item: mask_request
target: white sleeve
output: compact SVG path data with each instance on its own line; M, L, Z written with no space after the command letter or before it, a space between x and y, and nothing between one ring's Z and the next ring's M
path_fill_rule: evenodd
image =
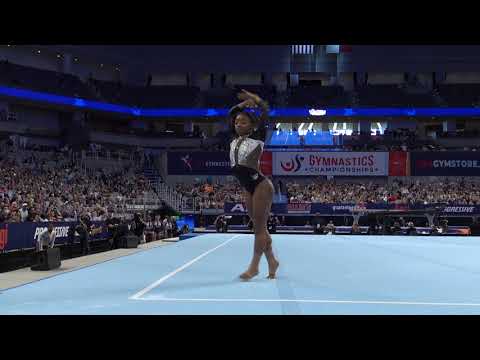
M50 235L50 240L51 242L50 247L53 248L55 243L56 237L55 231L53 231L51 237Z

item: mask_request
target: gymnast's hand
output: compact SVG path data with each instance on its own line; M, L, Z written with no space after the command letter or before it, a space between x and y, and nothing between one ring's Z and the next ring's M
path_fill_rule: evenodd
M251 100L255 105L259 104L262 100L259 96L255 94L242 89L242 92L238 94L238 98L241 100Z
M251 99L248 99L237 105L241 108L254 108L258 107L256 103Z

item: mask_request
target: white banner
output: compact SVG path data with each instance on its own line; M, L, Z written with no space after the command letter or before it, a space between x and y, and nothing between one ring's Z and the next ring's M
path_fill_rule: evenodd
M160 208L161 207L160 203L159 205L134 205L128 204L126 205L126 209L127 211L144 210L156 210Z
M282 176L388 176L388 152L273 152L273 175Z

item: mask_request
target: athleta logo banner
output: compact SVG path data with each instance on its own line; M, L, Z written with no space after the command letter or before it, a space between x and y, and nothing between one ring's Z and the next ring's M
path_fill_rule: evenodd
M273 175L290 176L314 176L318 175L349 176L388 176L388 152L275 152L273 155Z
M167 160L168 164L167 165L169 175L231 175L229 154L226 152L215 152L169 152Z
M231 173L229 153L225 152L168 152L168 175L231 175ZM262 153L260 160L260 169L263 174L267 176L272 176L272 153L267 151Z
M412 152L410 156L411 157L412 175L417 176L480 176L480 152L466 151L450 152L444 151L446 152Z

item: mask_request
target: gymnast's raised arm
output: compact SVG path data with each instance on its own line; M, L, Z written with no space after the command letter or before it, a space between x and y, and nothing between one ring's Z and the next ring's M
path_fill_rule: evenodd
M260 108L261 112L260 116L256 122L255 126L257 129L265 126L267 121L270 109L268 103L257 95L249 92L243 89L242 92L238 94L238 98L244 101L239 104L231 108L229 112L229 119L230 125L235 120L236 116L247 108Z

